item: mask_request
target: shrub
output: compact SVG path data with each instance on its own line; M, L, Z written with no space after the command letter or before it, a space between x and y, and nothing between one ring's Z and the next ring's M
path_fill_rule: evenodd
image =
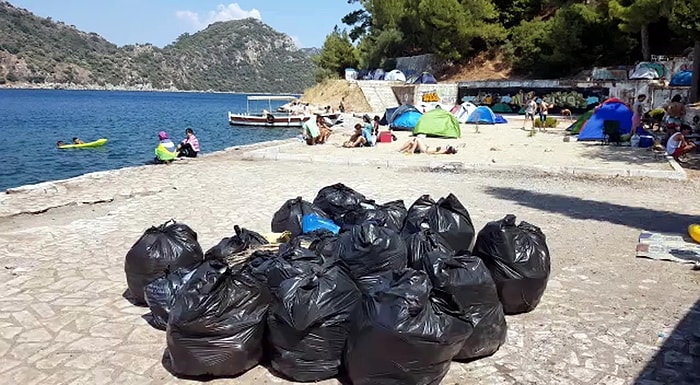
M547 117L544 123L544 127L547 128L555 128L557 127L559 122L556 118L551 117ZM538 128L542 128L542 121L538 119L535 119L535 127Z

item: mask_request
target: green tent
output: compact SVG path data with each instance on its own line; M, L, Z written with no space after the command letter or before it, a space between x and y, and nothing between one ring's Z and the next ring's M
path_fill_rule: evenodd
M579 133L586 122L592 115L593 114L595 109L591 109L583 114L570 126L566 129L572 134L577 134Z
M457 138L461 137L461 132L458 120L452 113L440 108L436 108L425 113L418 121L416 126L413 131L414 135L422 134L433 137Z
M512 107L509 105L505 103L497 103L491 107L492 111L498 113L512 113L513 111Z

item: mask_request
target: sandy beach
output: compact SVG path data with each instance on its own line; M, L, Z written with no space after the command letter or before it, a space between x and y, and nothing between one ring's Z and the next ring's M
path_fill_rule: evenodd
M661 232L684 232L688 224L700 222L699 181L635 176L628 178L545 171L544 166L647 170L673 172L673 166L640 150L563 142L561 132L537 134L531 138L514 123L507 127L482 126L478 135L465 125L460 141L429 140L429 146L445 143L464 144L456 155L401 155L395 150L407 134L399 133L399 141L372 149L344 149L337 146L343 139L342 129L335 133L331 144L309 147L293 140L232 149L168 166L137 167L11 190L0 199L0 373L8 384L185 384L165 371L160 362L165 344L165 333L151 328L142 317L149 309L135 307L121 296L126 288L123 266L125 253L147 227L175 218L195 228L205 250L232 233L234 225L268 232L272 215L286 199L301 196L311 200L320 188L340 181L381 202L403 198L408 206L423 193L438 197L454 192L466 206L477 229L510 213L541 227L547 236L552 258L552 274L541 304L531 313L507 318L509 328L507 342L494 356L469 363L453 363L443 384L694 384L700 383L698 273L685 265L634 258L640 229ZM214 380L212 384L286 384L260 365L237 379ZM504 165L500 167L442 172L423 172L449 156L448 162ZM405 161L416 167L391 167Z

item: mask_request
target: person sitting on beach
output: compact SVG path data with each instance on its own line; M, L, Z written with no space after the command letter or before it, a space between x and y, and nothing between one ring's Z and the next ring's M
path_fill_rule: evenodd
M685 107L682 102L681 103L682 99L681 95L676 95L671 99L671 103L666 107L666 124L670 126L671 125L675 125L680 126L683 122L684 117L686 113Z
M377 127L377 132L375 135L375 129L372 120L368 114L364 114L362 118L363 120L363 132L370 132L370 137L366 139L369 141L370 146L374 146L376 144L376 140L378 132L378 124Z
M379 116L375 115L372 122L373 130L373 134L375 137L379 135L379 129L380 125L379 123L381 118Z
M167 133L161 130L158 135L159 143L155 150L156 159L155 157L156 163L168 163L178 157L177 149L175 145L168 137Z
M679 132L674 133L673 135L669 137L666 147L666 153L671 156L677 161L682 162L679 158L688 153L696 149L695 143L690 142L686 140L686 136L690 134L692 130L690 126L686 124L682 124Z
M319 131L319 137L317 141L317 143L322 144L326 142L332 133L332 131L328 126L325 121L324 117L320 115L317 115L316 122L317 127L318 125Z
M185 132L186 137L177 147L178 157L197 157L200 150L199 143L191 128L187 128Z
M354 127L355 131L348 141L345 142L343 146L347 148L360 147L371 147L372 137L371 129L372 128L368 129L358 122Z
M445 154L456 154L457 152L456 148L450 145L449 145L444 148L440 146L436 147L434 150L430 150L428 146L424 145L418 137L413 137L403 144L398 151L406 154L410 154L417 153L415 154L423 153L436 155Z
M78 137L74 137L72 140L73 144L84 144L84 142L80 139Z

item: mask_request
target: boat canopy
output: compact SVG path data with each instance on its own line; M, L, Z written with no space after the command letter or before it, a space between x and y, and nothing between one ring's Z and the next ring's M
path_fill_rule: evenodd
M274 95L253 95L247 97L248 102L249 101L290 101L298 99L298 98L294 96Z

